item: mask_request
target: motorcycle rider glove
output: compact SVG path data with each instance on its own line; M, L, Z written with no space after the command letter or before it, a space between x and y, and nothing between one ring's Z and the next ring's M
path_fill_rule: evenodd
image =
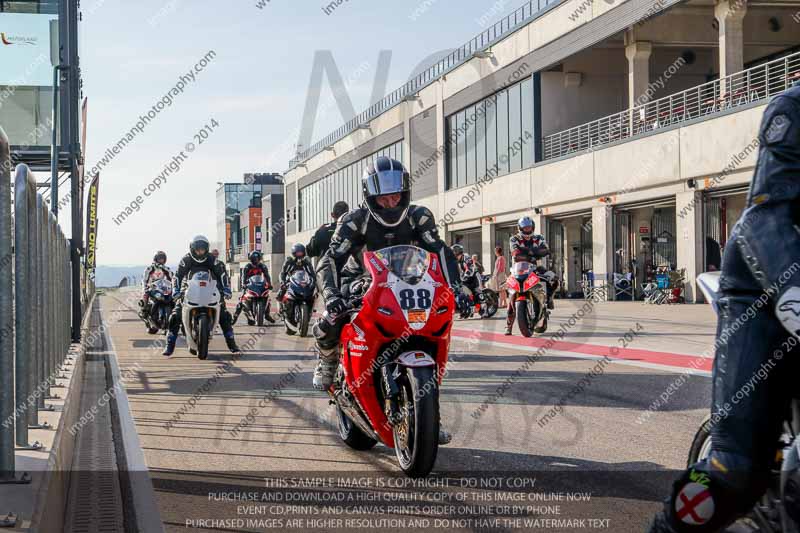
M347 310L347 304L341 296L335 295L328 299L326 303L326 310L329 314L334 315L338 315L342 313Z

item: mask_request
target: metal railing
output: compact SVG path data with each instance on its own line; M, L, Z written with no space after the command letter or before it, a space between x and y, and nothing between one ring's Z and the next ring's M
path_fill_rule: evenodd
M401 102L407 97L415 94L449 72L471 59L476 52L481 51L518 29L540 15L544 9L563 2L565 0L532 0L488 28L472 39L409 80L406 84L395 90L311 146L300 152L289 162L289 169L319 153L326 147L335 143L370 121Z
M616 141L637 136L663 127L687 121L758 101L763 101L787 89L800 79L800 53L795 53L696 87L649 102L615 114L544 137L543 141L544 161L584 150L591 149Z
M255 245L249 243L244 245L240 245L233 248L230 255L232 261L244 261L248 260L248 257L251 252L257 249ZM263 250L258 250L261 251L263 254Z
M30 476L16 476L14 452L15 448L40 449L41 444L29 442L29 429L49 427L39 421L39 410L53 410L52 406L47 407L44 400L52 398L50 389L61 375L61 366L66 360L71 341L71 273L69 244L54 216L38 193L36 181L27 165L17 165L14 175L13 234L12 227L10 155L8 141L0 127L0 256L4 272L13 272L13 278L9 275L0 276L0 483L30 482Z

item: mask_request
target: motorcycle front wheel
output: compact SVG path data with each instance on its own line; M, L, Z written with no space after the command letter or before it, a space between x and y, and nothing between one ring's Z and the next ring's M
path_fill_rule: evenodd
M209 317L206 315L201 315L197 321L197 343L198 359L204 360L208 358L208 353L210 330Z
M711 426L710 415L703 420L692 442L687 460L687 466L692 466L709 455L711 447Z
M300 311L299 316L298 329L300 337L306 337L308 334L309 325L310 321L311 309L310 304L304 303L300 305Z
M407 367L401 384L400 399L401 421L393 427L393 433L396 456L403 471L412 478L425 477L430 473L434 465L438 451L439 423L438 382L434 371L435 367Z
M499 297L497 293L492 290L488 289L483 292L484 296L484 308L485 310L482 318L490 318L496 314L498 310L499 304Z
M526 300L519 300L515 302L517 322L521 333L524 337L531 337L533 333L530 324L530 319L528 311L528 305Z
M256 321L258 326L262 328L264 324L265 310L265 300L258 300L256 303Z
M290 327L296 325L296 317L297 313L296 309L297 305L293 302L284 304L284 308L283 308L285 328L286 334L291 336L295 335L295 330Z

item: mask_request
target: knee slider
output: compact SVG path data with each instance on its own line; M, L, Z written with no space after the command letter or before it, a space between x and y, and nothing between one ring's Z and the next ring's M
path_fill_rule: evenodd
M716 531L725 526L732 520L748 512L763 492L764 485L755 478L751 469L736 468L735 463L729 466L721 465L723 460L728 454L717 454L713 452L710 457L689 468L674 485L672 494L668 503L667 516L673 528L678 532L689 531ZM717 464L728 470L724 474Z

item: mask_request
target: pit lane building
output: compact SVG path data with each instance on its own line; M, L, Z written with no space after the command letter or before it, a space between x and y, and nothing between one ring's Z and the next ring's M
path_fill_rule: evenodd
M578 293L587 282L608 287L611 298L614 275L635 275L637 290L660 267L686 270L686 300L696 299L695 275L718 266L720 254L744 205L746 190L757 157L759 120L769 99L800 80L800 2L765 0L558 0L548 3L542 0L524 5L320 141L297 154L285 175L286 247L297 241L307 242L337 199L360 203L359 180L366 160L385 153L403 161L414 177L413 202L432 208L449 243L460 242L491 266L494 246L501 245L508 253L508 239L519 216L532 215L554 251L548 265L562 277L566 292Z

